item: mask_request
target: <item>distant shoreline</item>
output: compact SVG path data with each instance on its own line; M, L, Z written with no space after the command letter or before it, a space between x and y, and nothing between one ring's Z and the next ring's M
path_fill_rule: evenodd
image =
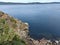
M35 4L60 4L60 2L56 2L44 3L37 2L25 3L19 3L7 2L0 2L0 5L16 5L14 4L18 5L16 4L20 5L24 5Z

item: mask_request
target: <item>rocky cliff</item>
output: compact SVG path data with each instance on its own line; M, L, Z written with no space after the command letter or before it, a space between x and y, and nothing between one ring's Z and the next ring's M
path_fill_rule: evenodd
M53 40L55 41L48 40L44 38L43 38L40 40L34 40L33 38L29 37L28 32L29 34L29 27L28 23L25 23L20 20L14 18L5 13L0 11L0 45L60 45L60 40Z
M20 20L14 18L5 13L0 11L0 44L3 45L13 45L11 44L16 45L24 45L24 43L27 43L23 41L27 38L28 32L29 27L28 29L29 26L28 23L24 23ZM16 44L13 43L17 42L16 43ZM20 42L22 43L17 43ZM15 38L16 38L16 39L15 40ZM19 40L18 41L18 39L19 39Z

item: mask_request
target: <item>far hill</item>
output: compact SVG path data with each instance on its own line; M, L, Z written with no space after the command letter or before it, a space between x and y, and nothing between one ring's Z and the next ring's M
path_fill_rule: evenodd
M7 5L16 4L60 4L60 2L52 2L46 3L36 2L24 3L20 3L8 2L0 2L0 5L5 5L9 4Z

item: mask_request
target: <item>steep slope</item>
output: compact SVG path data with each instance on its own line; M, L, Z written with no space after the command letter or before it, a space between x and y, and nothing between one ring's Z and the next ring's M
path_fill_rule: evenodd
M28 33L28 27L29 27L27 23L23 23L23 22L13 18L13 17L7 15L9 14L6 14L0 11L0 45L26 45L26 42L23 40L27 37Z

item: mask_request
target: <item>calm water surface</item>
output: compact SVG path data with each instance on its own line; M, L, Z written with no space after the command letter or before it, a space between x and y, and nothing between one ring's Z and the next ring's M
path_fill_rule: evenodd
M36 5L0 5L0 10L4 12L9 14L10 15L23 21L24 22L28 22L30 26L29 28L30 28L29 32L30 31L31 38L32 37L36 39L39 39L43 37L49 37L49 35L51 39L53 34L54 38L56 37L60 37L60 4L36 4L38 5L34 4Z

